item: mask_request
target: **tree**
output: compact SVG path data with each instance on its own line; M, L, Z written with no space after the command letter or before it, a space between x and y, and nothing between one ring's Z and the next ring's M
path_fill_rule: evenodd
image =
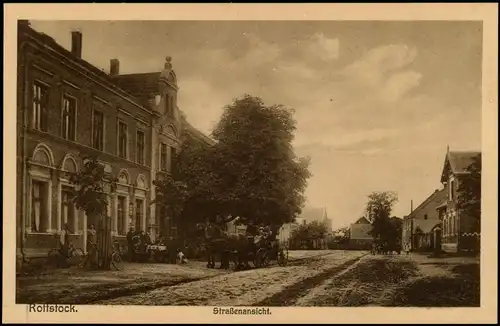
M107 214L109 202L108 198L111 193L115 192L117 179L105 172L105 167L98 160L95 156L84 157L84 164L80 171L70 176L70 182L75 186L72 199L77 209L84 211L89 219L96 222L97 234L98 241L97 245L100 262L99 267L105 269L109 269L110 263L109 259L111 248L110 218Z
M324 238L328 231L327 226L323 223L317 221L313 221L313 222L306 224L300 225L297 229L293 230L291 235L290 240L293 244L300 246L304 244L309 248L311 248L313 240L320 239Z
M188 136L175 160L175 169L170 179L155 182L157 195L154 201L162 206L179 208L177 222L186 226L209 221L222 226L238 217L238 224L265 225L270 226L273 231L277 231L284 223L292 222L297 214L300 214L305 199L303 194L310 174L308 168L309 160L295 156L291 144L296 126L292 111L280 105L266 106L260 98L247 95L225 107L221 120L212 133L215 140L215 145L203 145Z
M372 223L372 227L371 234L374 238L374 244L382 246L390 246L398 242L398 238L395 222L390 218L393 206L398 200L397 194L394 192L373 192L368 196L369 200L366 209L367 216Z
M286 223L292 222L301 211L305 200L304 193L310 173L308 169L309 159L299 158L294 154L291 143L296 129L296 122L293 117L293 111L281 105L266 106L260 98L246 95L226 106L221 119L213 132L213 136L216 141L214 158L215 162L214 171L218 184L215 185L220 216L224 217L223 224L239 216L239 223L258 225L267 225L277 229Z
M475 226L476 230L480 230L481 204L481 171L482 163L481 154L478 154L473 160L466 170L468 173L463 175L458 186L458 208L467 215L473 217L475 220Z
M203 144L197 141L191 137L187 136L183 143L179 152L172 159L172 165L173 169L172 174L162 179L158 179L154 181L155 190L156 194L152 204L165 208L163 211L170 216L182 232L187 233L196 229L197 224L205 222L206 218L211 219L218 214L218 192L219 192L217 176L214 171L214 147L209 145ZM160 218L165 218L165 216L160 216Z

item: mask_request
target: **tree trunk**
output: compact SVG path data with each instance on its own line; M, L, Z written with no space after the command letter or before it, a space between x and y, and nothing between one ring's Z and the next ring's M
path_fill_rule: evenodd
M97 236L98 258L98 263L99 269L110 269L110 261L112 250L111 227L111 221L110 217L106 216L98 216Z

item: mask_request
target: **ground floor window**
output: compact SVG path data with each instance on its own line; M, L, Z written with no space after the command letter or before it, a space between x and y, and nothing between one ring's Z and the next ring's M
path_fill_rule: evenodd
M31 232L49 232L49 220L50 216L47 211L48 199L48 188L49 184L46 182L35 180L32 182L31 205Z
M142 226L143 218L144 200L142 199L136 199L136 214L135 229L138 230L143 230Z
M73 201L73 190L71 187L63 186L61 189L61 216L62 224L68 224L69 228L72 233L76 233L77 229L77 220L75 205Z
M127 219L126 214L125 208L126 210L126 197L124 196L118 196L117 199L117 234L120 235L126 235L127 232L126 227L126 223Z

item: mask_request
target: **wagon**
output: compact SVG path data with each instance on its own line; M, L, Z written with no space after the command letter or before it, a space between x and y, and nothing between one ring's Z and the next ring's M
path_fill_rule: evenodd
M289 255L288 248L284 245L280 244L277 240L273 240L266 243L262 246L258 247L254 255L254 266L258 268L263 267L269 266L271 261L276 261L279 266L286 266L288 262Z
M168 262L169 260L169 252L166 245L160 244L155 244L153 245L148 245L147 250L147 251L152 258L153 256L153 260L157 262Z

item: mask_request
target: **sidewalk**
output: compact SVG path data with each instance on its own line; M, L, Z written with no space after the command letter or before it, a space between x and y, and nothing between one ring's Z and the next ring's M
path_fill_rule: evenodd
M62 303L83 304L90 303L96 300L143 291L173 284L177 284L189 281L196 280L230 272L226 270L212 269L206 268L204 262L190 262L185 265L163 264L150 264L126 263L123 271L92 271L75 268L56 270L39 278L34 276L18 277L16 281L16 303Z

